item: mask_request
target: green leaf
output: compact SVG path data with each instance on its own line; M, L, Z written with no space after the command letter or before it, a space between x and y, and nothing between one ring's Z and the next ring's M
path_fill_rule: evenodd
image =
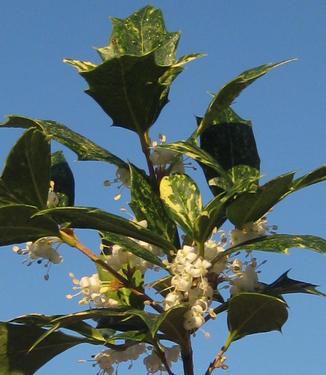
M105 149L97 145L85 137L73 131L65 126L53 121L46 120L32 119L25 117L15 115L11 115L6 122L0 124L3 127L35 128L41 130L46 135L67 147L77 154L79 160L86 161L104 161L117 166L120 167L128 168L128 164Z
M274 235L258 238L249 242L249 241L243 244L238 245L232 248L232 252L236 252L240 250L240 249L249 251L254 250L283 253L287 254L290 248L295 248L310 249L318 253L322 254L326 253L326 240L320 237L311 235L300 235L278 234Z
M167 32L164 22L163 16L161 11L151 6L146 6L125 19L111 18L112 26L112 32L108 46L97 49L103 61L125 55L141 56L154 50L157 51L158 59L162 65L167 65L175 62L176 59L175 54L178 41L180 37L180 33L176 32Z
M211 155L201 148L192 143L180 141L175 143L158 145L157 148L166 149L185 155L197 161L200 165L204 165L210 168L225 178L225 181L229 183L229 186L231 186L231 180L225 170L221 166Z
M135 241L127 237L120 235L112 233L105 232L101 234L102 242L108 241L115 244L120 246L126 250L139 257L147 261L160 267L166 268L165 267L159 257L158 257Z
M228 201L229 197L216 196L209 202L198 217L195 224L196 230L198 234L198 238L199 242L204 242L208 240L211 236L212 232L214 228L218 228L225 222L226 218L225 211L226 213L226 205Z
M197 186L191 178L185 175L177 175L166 176L161 180L160 191L161 198L165 204L172 219L179 224L182 229L192 238L196 237L195 228L195 223L202 210L202 200Z
M142 310L131 308L127 306L115 307L109 308L93 309L57 317L50 322L54 324L60 323L60 326L65 327L69 327L70 324L75 323L81 320L92 319L97 321L101 321L100 325L103 329L103 324L105 324L107 328L120 331L137 330L140 328L142 330L148 330L153 339L157 331L157 322L160 317L160 315L148 313ZM111 317L113 319L106 319Z
M167 239L172 243L174 242L175 232L176 228L174 224L168 216L161 200L158 195L144 175L132 166L130 166L131 174L131 200L130 205L138 221L145 220L147 221L148 229Z
M51 334L52 327L56 327L68 329L81 335L88 339L88 342L95 344L104 344L106 340L104 338L100 331L94 328L94 327L80 319L76 319L75 321L71 320L68 323L63 320L63 321L52 323L52 321L58 318L62 317L62 315L47 316L42 314L31 314L27 315L23 315L11 320L10 323L18 323L23 324L27 326L37 326L43 328L51 328L51 330L47 330L32 344L35 348L42 340L39 339L43 336L44 338Z
M186 305L178 305L178 306L171 308L160 315L160 319L158 320L154 329L155 332L159 331L163 332L167 339L174 342L181 344L179 345L184 345L187 339L189 332L185 330L183 325L184 321L184 316L185 312L190 308Z
M218 93L214 95L212 100L206 112L204 117L200 123L194 136L196 138L201 135L206 128L214 123L216 119L220 120L220 114L227 109L228 109L237 96L248 86L253 83L256 79L260 78L271 70L275 68L290 62L294 61L296 59L289 59L277 63L271 64L265 64L243 72L237 77L225 85Z
M218 195L225 192L229 195L237 195L244 192L256 192L258 186L258 182L260 178L260 172L255 168L251 167L247 165L238 165L233 167L227 171L228 181L223 177L216 177L208 180L208 184L213 193ZM230 189L230 180L232 182L232 186ZM208 178L210 176L207 174Z
M175 53L180 33L167 33L161 12L153 7L148 6L131 15L126 19L112 19L112 34L109 45L97 50L103 61L99 66L91 63L77 60L65 59L64 61L77 69L82 77L87 81L89 87L86 91L102 108L112 119L114 126L120 126L131 130L141 135L153 124L168 101L168 94L172 82L183 69L183 65L192 60L201 56L199 55L190 55L176 61Z
M277 296L284 294L295 293L304 293L322 296L326 298L326 294L321 292L316 289L317 285L305 282L292 279L288 277L289 270L283 274L279 278L272 283L264 286L263 293L270 294Z
M281 331L282 327L288 318L287 307L286 303L280 299L272 296L255 293L241 293L230 299L228 307L228 325L230 333L229 340L232 342L251 334L274 331L274 330Z
M12 149L7 159L0 181L0 205L13 203L31 205L42 208L46 207L48 195L50 175L50 146L48 141L42 133L38 130L30 129L23 134Z
M234 225L240 228L247 223L256 221L263 216L277 203L281 200L283 196L291 187L293 177L293 173L289 173L278 177L259 187L255 193L248 193L246 192L239 195L227 208L227 217Z
M4 375L32 375L47 362L57 355L74 346L88 341L82 338L69 336L60 332L54 332L49 336L33 350L29 352L30 348L37 339L46 332L45 330L33 325L28 326L6 323L0 323L0 373Z
M59 202L58 206L74 206L75 188L75 183L73 174L64 156L62 151L57 151L51 155L51 174L50 178L54 183L54 191L59 197Z
M61 207L42 211L37 213L35 217L46 215L50 216L60 224L69 223L70 227L74 228L89 229L94 229L103 232L109 232L137 239L157 246L163 249L168 250L174 249L174 246L167 240L133 222L120 217L95 208L77 207Z
M293 191L297 191L298 190L306 187L326 180L326 165L324 165L305 175L299 178L294 180L293 183L292 187Z
M36 240L42 237L49 236L58 236L58 224L50 218L46 216L30 218L39 211L36 207L23 205L9 205L7 206L0 207L0 246L19 243Z

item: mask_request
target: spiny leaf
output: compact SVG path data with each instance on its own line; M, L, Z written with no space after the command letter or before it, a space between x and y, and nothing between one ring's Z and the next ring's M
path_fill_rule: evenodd
M93 229L104 232L110 232L140 240L157 246L166 250L170 250L175 247L165 239L133 222L120 217L95 208L77 207L60 207L41 211L36 214L37 217L47 215L51 217L60 224L68 223L72 228Z
M132 166L130 167L131 173L131 201L129 204L135 214L138 221L146 220L148 229L160 235L173 243L174 241L176 227L173 222L168 216L158 194L147 180L145 176L140 173L137 169Z
M122 19L111 17L112 27L112 32L108 46L101 48L97 50L104 61L124 55L128 55L141 56L155 50L157 54L158 61L163 65L168 65L176 61L175 53L180 36L180 32L167 32L164 22L163 16L161 11L151 6L147 6L134 13L126 19Z
M36 207L24 205L9 205L7 206L0 207L0 246L19 243L36 240L42 237L49 236L58 236L58 224L50 218L46 216L30 218L39 211Z
M192 238L196 237L195 228L195 223L202 210L202 200L197 186L191 178L185 175L177 175L166 176L161 180L160 189L160 194L162 199L165 204L172 219L176 221L187 234Z
M274 331L275 330L280 331L286 321L288 316L286 303L280 299L272 296L255 293L242 293L231 298L228 307L228 325L230 332L229 340L232 342L251 334Z
M326 294L321 292L316 289L317 285L305 282L292 279L288 277L289 270L284 273L276 280L270 284L264 286L263 293L270 294L277 296L284 294L293 293L304 293L317 295L321 296L326 297Z
M11 204L9 203L32 205L41 208L45 208L47 203L50 175L50 146L48 141L44 135L39 131L34 129L30 129L23 134L12 149L7 159L0 181L0 205Z
M175 53L180 33L167 33L161 12L151 6L147 6L125 19L112 18L112 35L108 46L101 48L97 50L103 62L99 65L77 60L67 59L63 60L77 69L82 77L87 81L89 87L86 91L102 108L113 119L113 125L123 127L142 135L153 124L168 101L168 95L171 84L177 76L183 69L184 64L201 56L199 55L189 55L177 61L175 57Z
M104 161L117 166L120 167L128 168L128 164L105 149L97 145L85 137L73 131L67 127L54 121L34 119L15 115L11 115L6 122L0 124L3 127L35 128L41 130L46 135L52 138L56 141L71 149L71 150L77 154L79 160L88 161Z

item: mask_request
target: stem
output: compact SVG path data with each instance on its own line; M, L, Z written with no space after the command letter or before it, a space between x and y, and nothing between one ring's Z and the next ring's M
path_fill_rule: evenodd
M78 240L73 233L71 229L67 230L60 230L61 239L66 243L71 246L77 249L85 255L92 261L97 264L110 273L125 287L130 289L134 294L142 298L143 298L144 302L149 305L158 312L161 313L164 311L163 308L141 290L131 287L130 286L128 280L120 274L102 259L96 255L82 244Z
M185 337L184 345L181 346L181 355L183 363L184 375L194 375L193 353L192 350L190 334L187 334L186 339Z
M168 363L164 351L163 353L159 346L159 345L155 340L153 343L153 347L155 348L157 356L158 356L165 367L169 375L175 375L172 371Z
M217 354L214 359L210 364L206 372L205 371L205 375L211 375L214 370L220 368L225 370L229 367L225 364L225 360L226 358L224 355L233 341L234 336L234 332L233 334L229 334L229 335L225 343Z
M158 189L156 176L154 168L152 162L150 158L150 148L149 150L150 145L150 141L149 136L147 131L146 131L142 134L138 134L143 152L145 156L148 168L149 173L153 184L153 188L156 190Z

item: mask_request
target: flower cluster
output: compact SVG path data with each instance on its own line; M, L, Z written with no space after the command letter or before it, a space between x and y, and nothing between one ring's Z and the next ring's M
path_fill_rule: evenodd
M171 280L171 285L174 289L166 295L164 303L164 309L167 310L183 302L188 303L191 308L185 313L184 328L188 330L192 330L200 327L204 322L204 313L207 312L213 294L213 290L206 277L208 270L212 264L207 260L200 256L196 248L191 246L185 246L178 251L172 263L165 262L173 276Z
M96 363L100 368L100 369L97 375L106 375L104 374L112 375L114 372L114 366L118 366L122 362L131 362L128 368L131 368L133 361L137 360L142 354L147 353L150 351L152 352L144 358L143 362L146 367L148 374L154 374L158 372L167 371L156 353L152 350L150 348L146 347L144 343L140 343L135 345L134 345L125 350L121 351L117 351L110 349L104 351L96 355L94 359ZM176 362L178 360L180 353L180 349L178 345L169 348L162 346L166 359L166 361L169 367L171 366L172 362Z
M82 299L78 303L82 305L87 304L93 304L96 308L105 307L110 307L115 306L119 304L115 299L108 297L109 286L108 283L104 283L99 279L99 275L96 273L89 277L85 276L79 280L75 277L73 273L68 274L71 278L74 285L72 290L79 290L75 295L68 294L66 297L67 299L71 299L76 296L82 295Z

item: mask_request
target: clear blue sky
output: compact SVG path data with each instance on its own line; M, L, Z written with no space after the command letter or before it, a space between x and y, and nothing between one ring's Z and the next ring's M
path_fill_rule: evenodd
M194 115L202 115L209 101L208 92L213 92L242 71L261 64L297 56L298 61L282 67L257 81L238 98L234 107L241 116L252 120L262 163L262 174L268 179L288 171L297 171L300 175L326 162L326 115L325 111L326 61L326 1L282 0L267 1L257 0L206 0L202 1L164 0L150 2L163 10L168 29L183 32L178 55L195 52L208 53L207 57L188 65L184 73L176 80L170 95L170 101L152 131L153 139L162 131L171 140L184 139L194 129ZM0 22L1 26L0 117L13 113L39 118L56 120L85 135L123 158L143 165L143 160L139 157L135 136L122 129L110 127L111 121L91 99L82 92L87 86L71 67L63 65L62 59L66 57L97 61L96 52L91 48L105 45L110 31L108 15L123 18L148 3L144 1L78 0L36 0L32 1L12 0L1 4ZM283 334L275 333L251 336L234 344L228 354L230 369L226 374L247 375L322 374L326 366L325 351L325 300L307 294L287 297L290 308L289 320L284 327ZM94 267L79 255L74 256L69 248L63 249L64 264L52 268L49 282L43 281L44 268L34 265L30 268L24 266L9 248L2 248L0 269L1 281L0 297L1 301L0 319L5 320L18 315L34 312L53 313L67 313L78 309L77 301L68 301L63 297L72 290L68 272L73 271L78 277L93 273ZM321 184L292 196L278 206L270 216L269 223L278 225L280 233L313 234L326 237L326 184ZM67 151L77 182L77 204L102 207L111 212L118 212L119 207L127 205L126 200L119 203L112 201L116 190L103 188L103 180L114 177L115 169L105 164L75 162L75 155ZM270 282L291 267L290 277L322 285L326 291L325 258L320 255L301 250L292 250L289 256L260 254L258 259L269 259L262 271L261 280ZM39 370L38 375L97 374L89 364L83 365L76 363L79 358L89 358L101 348L82 346L67 352ZM213 338L206 340L199 332L195 341L196 363L196 374L202 374L222 343L226 335L225 318L221 316L216 323L208 328ZM0 133L0 166L20 131L3 128ZM135 366L128 372L121 368L121 373L133 375L145 373L142 367ZM94 242L94 236L82 233L81 237L90 247ZM210 198L207 188L203 188L206 201ZM195 176L203 184L203 178L199 172Z

